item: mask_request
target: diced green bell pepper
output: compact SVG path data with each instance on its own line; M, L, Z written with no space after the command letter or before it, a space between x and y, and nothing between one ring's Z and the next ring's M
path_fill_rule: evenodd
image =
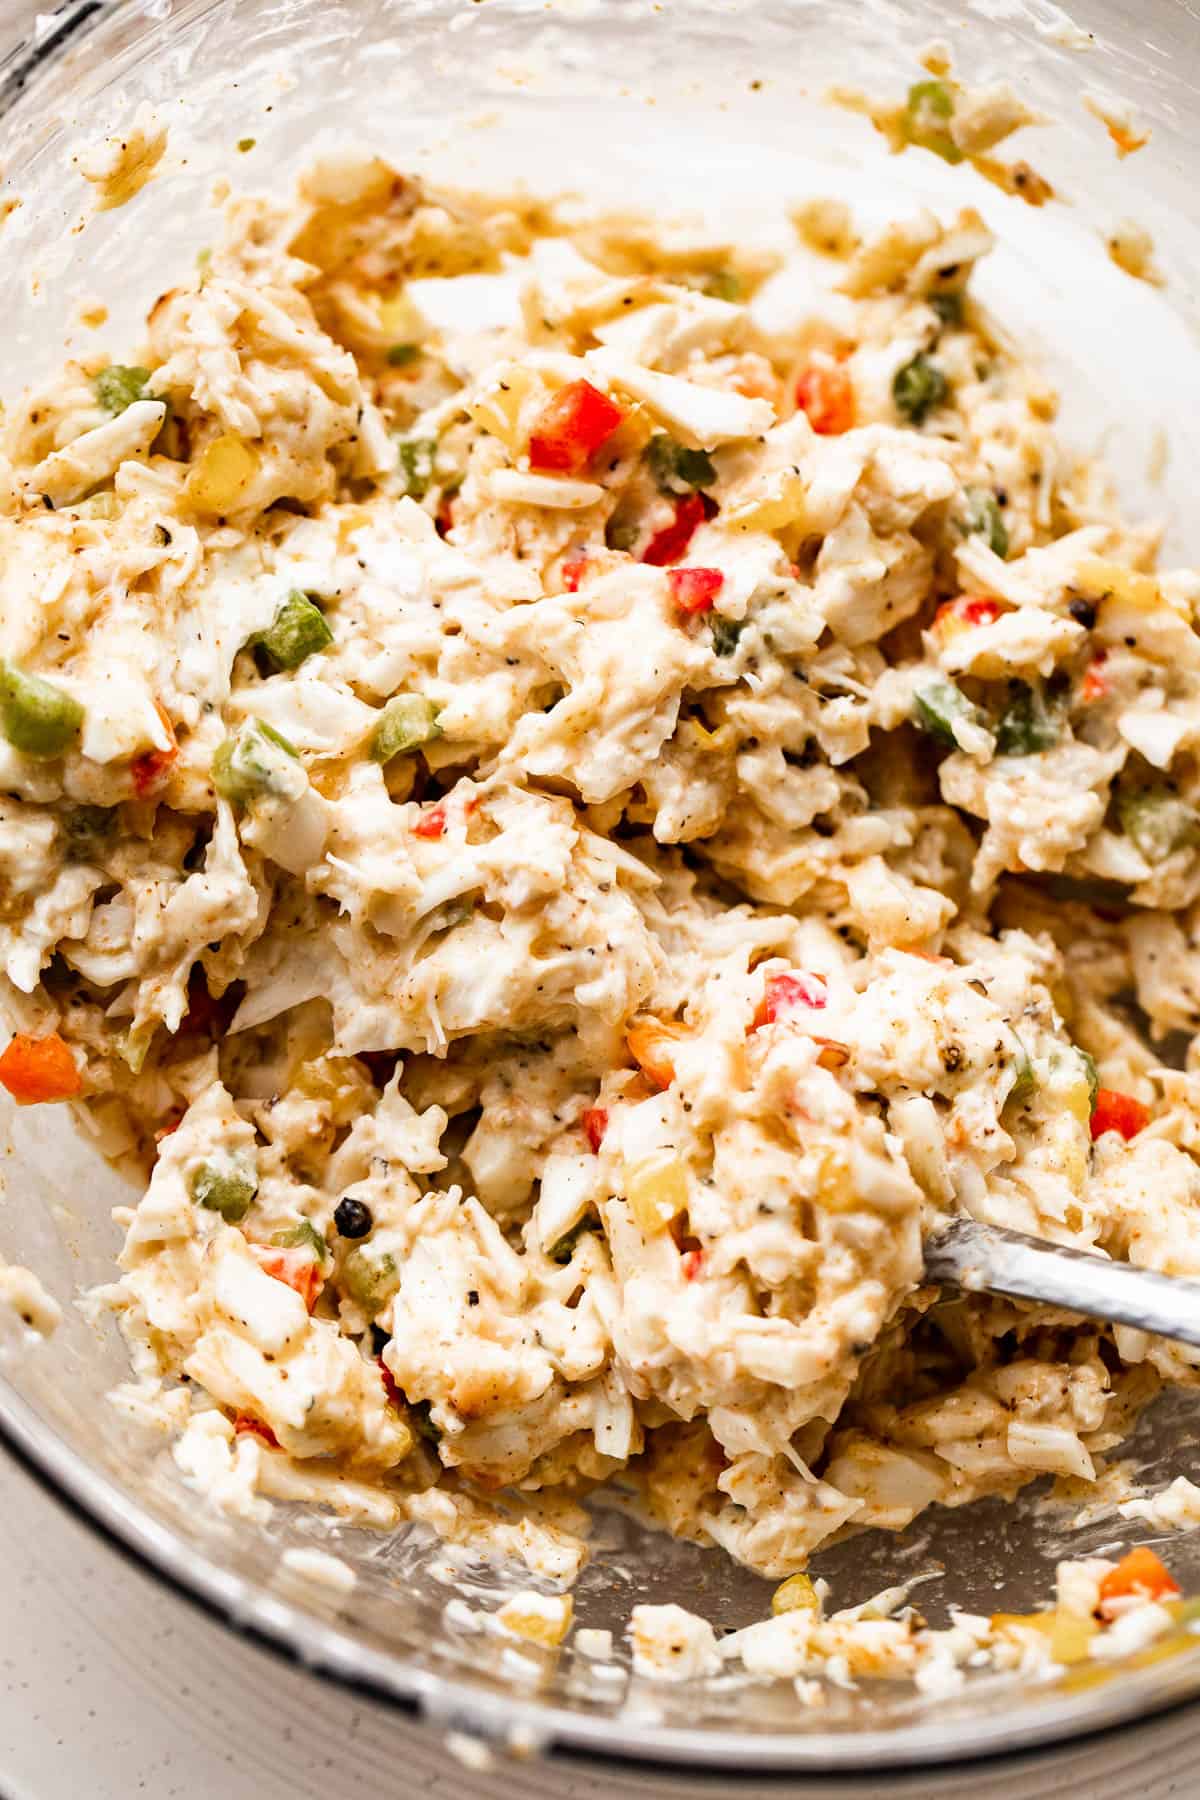
M235 804L244 805L262 795L294 796L302 772L294 746L265 721L256 718L246 722L237 733L225 739L214 754L211 773L213 784L218 793Z
M631 515L623 515L619 510L610 517L605 530L605 540L607 548L622 552L632 552L638 544L642 535L642 527L639 521Z
M1024 683L1013 683L1008 703L996 727L996 745L998 754L1005 756L1023 756L1040 753L1054 747L1061 735L1061 718L1047 703L1043 692Z
M939 319L944 327L956 328L962 325L964 317L964 296L962 291L946 289L934 292L927 296L928 303Z
M117 820L116 809L94 805L81 805L70 808L62 816L62 828L68 851L75 856L85 856L93 853L98 846L112 838Z
M319 1263L324 1264L328 1256L328 1247L325 1239L308 1219L303 1219L297 1223L273 1234L271 1240L273 1246L284 1248L311 1248Z
M1099 1074L1095 1060L1090 1053L1076 1047L1076 1052L1083 1065L1089 1089L1089 1112L1094 1114L1100 1089L1100 1081Z
M939 741L951 745L956 744L953 726L956 720L977 722L979 716L976 708L952 681L936 677L915 690L913 698L914 721L925 731Z
M277 611L270 627L258 636L257 641L277 670L291 670L297 668L310 656L326 649L333 643L333 634L320 609L308 595L297 589L292 589Z
M94 389L99 405L115 417L136 402L155 397L148 394L147 386L151 378L149 371L141 367L112 364L99 372L94 381Z
M1035 1090L1037 1083L1032 1063L1020 1039L1014 1035L1016 1049L1010 1064L1014 1076L1005 1098L1004 1104L1021 1103L1028 1099Z
M258 1190L257 1175L248 1160L241 1156L225 1155L199 1165L190 1178L190 1193L193 1200L203 1208L217 1212L228 1223L239 1223L247 1212Z
M742 633L748 621L729 619L715 612L710 614L713 651L718 656L725 657L735 653Z
M1149 788L1138 790L1124 790L1117 795L1117 810L1122 830L1149 863L1158 864L1179 849L1200 846L1200 814L1179 796L1164 788Z
M423 499L436 481L437 440L413 438L400 440L399 447L398 475L401 493L416 500Z
M590 1222L586 1217L561 1236L551 1247L548 1254L551 1260L560 1265L568 1265L572 1258L581 1238L589 1233Z
M386 705L373 732L370 749L371 759L384 765L398 754L416 749L432 741L441 735L438 719L438 708L427 698L414 694L401 694L393 697Z
M689 449L664 433L658 433L650 439L645 452L646 461L657 486L664 492L683 494L710 486L716 481L717 473L710 457L702 450Z
M77 737L85 716L81 704L57 686L25 671L8 661L0 661L0 731L8 742L21 753L40 758L52 758L62 755Z
M928 414L945 401L950 391L945 373L922 351L896 371L892 385L893 398L898 412L916 426L922 424Z
M706 278L703 284L703 291L705 295L731 303L738 303L742 298L742 284L738 276L731 271L723 270L715 272Z
M927 149L953 164L961 162L964 156L946 127L955 112L954 94L945 82L929 78L913 84L908 91L905 113L905 133L911 143Z
M419 1436L435 1446L441 1442L442 1433L431 1417L431 1401L425 1400L409 1404L409 1409L413 1428Z
M400 343L389 346L386 355L386 362L393 367L408 367L418 360L422 352L420 345L411 343Z
M341 1282L347 1294L370 1316L376 1315L386 1304L398 1285L399 1274L394 1258L387 1252L377 1253L364 1246L357 1246L346 1255L342 1265Z
M971 487L966 490L967 509L963 522L965 534L983 536L994 553L1003 559L1007 557L1009 548L1009 534L995 494L986 488Z

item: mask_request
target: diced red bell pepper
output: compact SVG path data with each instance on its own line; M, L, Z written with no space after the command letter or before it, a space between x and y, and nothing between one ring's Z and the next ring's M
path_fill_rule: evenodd
M671 599L678 609L687 614L700 614L712 610L717 596L723 587L725 578L723 572L717 568L671 568L668 577Z
M765 983L763 996L754 1014L751 1029L756 1030L802 1008L821 1009L827 1005L827 991L825 982L818 976L802 972L796 974L782 973L769 976Z
M1181 1590L1159 1557L1145 1545L1132 1550L1111 1570L1101 1580L1099 1592L1100 1604L1138 1594L1155 1601L1178 1596Z
M1116 1131L1126 1140L1132 1139L1148 1125L1151 1115L1148 1107L1132 1096L1102 1087L1098 1091L1091 1119L1091 1135L1094 1140L1110 1131Z
M438 507L435 518L435 528L441 537L445 538L454 525L454 515L453 498L449 496L443 496Z
M634 1020L627 1031L627 1045L633 1057L645 1075L658 1087L664 1089L670 1086L675 1077L673 1046L691 1035L687 1027L680 1022L664 1021L648 1015Z
M614 432L626 416L623 410L587 380L579 380L566 385L549 401L536 420L528 443L532 469L571 475L582 472L600 447Z
M264 1272L292 1288L303 1300L308 1312L312 1313L323 1284L323 1277L314 1256L305 1250L252 1244L249 1249Z
M83 1085L81 1073L69 1048L56 1031L39 1039L22 1034L15 1035L0 1056L0 1082L18 1104L25 1105L65 1101L79 1094Z
M571 593L576 593L579 589L587 569L588 560L586 556L580 555L564 562L561 572L565 591Z
M812 363L800 376L796 388L796 404L807 416L815 432L822 435L838 435L850 429L854 424L855 408L853 385L848 370L826 357Z
M660 567L675 563L685 554L695 533L710 515L701 494L695 493L679 500L676 505L674 520L654 535L641 557L642 562Z
M681 1267L685 1280L691 1282L697 1279L702 1273L704 1261L704 1249L693 1249L685 1252L681 1257Z
M582 1116L581 1124L586 1139L593 1152L599 1152L607 1128L609 1115L607 1109L600 1107L593 1107L585 1110Z
M939 607L933 621L935 629L944 629L948 626L964 628L990 624L1001 616L1002 608L996 599L983 595L963 595Z
M376 1359L385 1393L388 1402L394 1406L399 1407L405 1404L404 1396L399 1388L391 1371L382 1356Z
M278 1449L280 1446L277 1438L270 1427L250 1413L239 1411L234 1416L234 1430L237 1435L250 1434L255 1435L271 1448Z
M446 824L446 813L444 805L438 804L421 814L413 827L414 836L429 840L439 839L444 835Z
M156 710L170 740L170 746L165 749L154 748L140 753L133 758L130 766L133 785L137 798L146 798L160 786L167 772L177 759L179 752L172 721L160 702L155 701Z
M1090 704L1102 698L1108 693L1108 682L1103 666L1107 659L1107 652L1101 650L1093 657L1084 675L1080 691L1081 701Z
M195 964L190 972L188 982L188 1007L180 1026L180 1033L195 1033L209 1036L215 1040L223 1036L232 1020L244 992L244 983L232 983L219 997L210 994L204 969L200 964Z

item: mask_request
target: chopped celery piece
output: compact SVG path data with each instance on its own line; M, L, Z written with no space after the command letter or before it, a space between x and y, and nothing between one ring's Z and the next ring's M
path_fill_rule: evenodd
M420 345L412 343L398 343L390 346L386 354L386 360L389 365L395 367L404 367L409 366L419 359L421 352Z
M665 492L681 494L707 487L717 480L716 470L710 458L704 451L688 449L664 432L652 436L645 453L647 464L658 487Z
M258 640L269 659L280 670L294 670L311 655L324 650L333 643L333 634L320 609L308 595L297 589L292 589L278 609L270 627L258 636Z
M8 661L0 661L0 732L15 749L32 757L50 758L62 755L76 738L84 718L83 706L59 687L23 671Z
M98 404L115 417L136 402L153 397L146 392L151 372L142 367L111 364L95 377L94 388Z
M943 372L923 351L915 356L898 370L893 378L892 391L894 402L899 413L913 424L919 426L930 412L945 401L949 392L949 385Z
M342 1265L342 1285L347 1293L368 1315L373 1316L381 1310L398 1285L399 1277L395 1259L387 1252L380 1254L360 1245L347 1254Z
M214 754L212 766L212 782L218 793L232 802L243 805L259 795L295 796L299 771L297 752L286 739L265 721L255 718L244 724L236 734L225 739Z
M963 525L966 535L982 535L994 553L1002 559L1007 557L1009 546L1009 534L997 500L993 492L985 488L971 487L966 490L968 506Z
M432 439L413 438L400 440L398 472L403 494L416 500L423 499L436 481L437 441Z
M1150 864L1158 864L1179 849L1200 846L1200 816L1192 806L1164 787L1120 792L1117 798L1117 812L1123 831Z
M944 327L958 327L962 325L964 317L964 296L962 290L941 290L927 296L928 303L939 319Z
M313 1251L319 1262L323 1264L327 1260L328 1248L325 1239L308 1219L303 1219L297 1223L273 1234L271 1240L273 1246L284 1248L308 1248Z
M437 707L425 697L413 694L399 694L387 703L372 735L370 753L372 760L384 764L400 753L418 748L440 736Z
M954 114L954 97L946 82L934 79L918 81L909 88L905 112L905 132L910 142L927 149L953 164L963 161L963 153L955 143L946 125Z
M1024 683L1013 683L1009 701L996 727L996 748L1001 756L1023 756L1040 753L1055 746L1061 734L1061 720L1053 709L1047 706L1043 692Z
M732 655L736 651L740 637L748 621L728 619L714 612L711 616L711 626L713 650L716 655L722 657Z
M953 726L956 720L977 721L978 715L975 707L954 683L937 677L916 690L913 697L915 722L930 735L942 742L951 745L956 744Z
M228 1223L237 1223L245 1216L257 1192L258 1186L257 1176L251 1163L244 1157L227 1154L198 1166L190 1178L190 1193L193 1200L203 1208L217 1212Z

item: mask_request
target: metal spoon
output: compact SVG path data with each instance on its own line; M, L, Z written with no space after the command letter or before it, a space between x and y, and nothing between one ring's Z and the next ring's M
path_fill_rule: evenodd
M1042 1302L1096 1319L1123 1324L1200 1348L1200 1282L1160 1274L959 1216L925 1245L925 1275L930 1282L952 1285L969 1292L982 1292Z

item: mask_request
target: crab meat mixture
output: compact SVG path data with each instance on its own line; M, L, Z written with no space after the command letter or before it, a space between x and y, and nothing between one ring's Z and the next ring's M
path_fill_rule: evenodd
M239 197L196 277L155 299L136 365L80 360L6 414L0 468L0 954L13 1036L0 1077L18 1103L72 1101L101 1149L141 1184L111 1291L137 1370L121 1399L169 1426L187 1478L251 1517L298 1497L384 1527L407 1516L566 1578L581 1558L579 1499L608 1481L660 1526L783 1582L830 1540L1055 1475L1087 1484L1164 1383L1195 1383L1197 1353L1138 1332L922 1283L922 1240L954 1212L1174 1274L1200 1275L1200 1072L1162 1066L1151 1044L1200 1024L1200 577L1155 569L1155 533L1123 524L1106 480L1057 440L1054 393L970 294L990 234L977 214L912 216L864 240L835 202L796 209L794 258L820 273L789 307L793 256L653 219L443 193L349 152L315 164L291 203ZM739 1649L802 1674L850 1642L804 1598ZM634 1633L644 1665L674 1632L687 1666L713 1664L711 1633L643 1615ZM911 1661L913 1625L867 1619L872 1633Z

